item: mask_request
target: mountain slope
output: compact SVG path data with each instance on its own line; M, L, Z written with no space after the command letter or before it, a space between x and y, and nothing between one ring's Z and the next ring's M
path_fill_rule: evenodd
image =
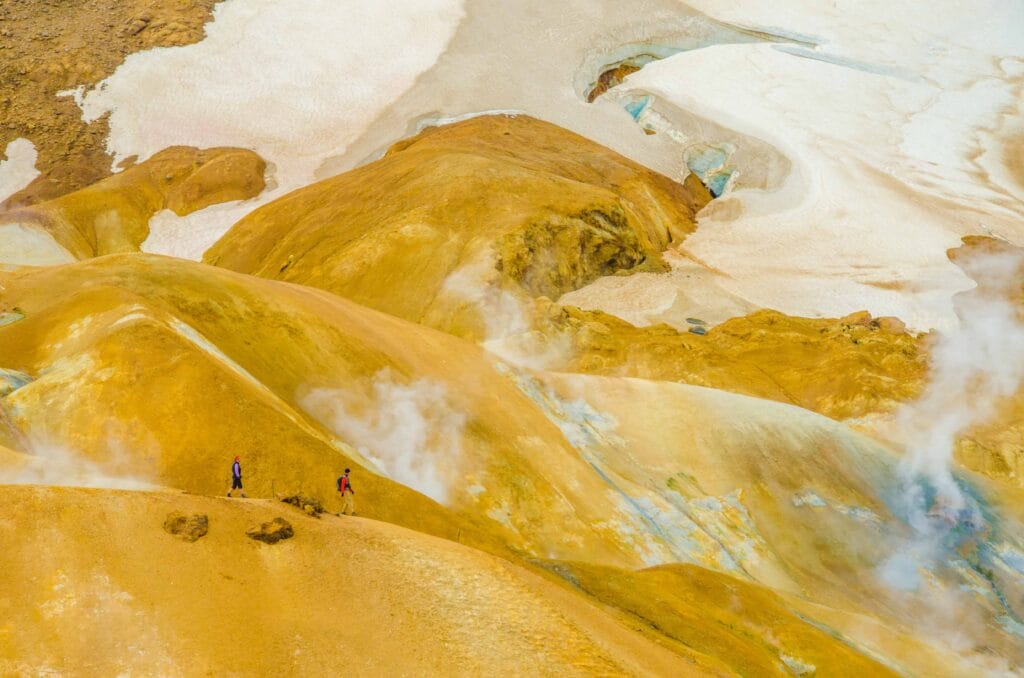
M204 261L234 270L321 288L400 317L461 334L484 335L484 320L462 287L484 283L522 293L555 297L604 275L625 271L662 269L661 251L694 229L694 215L711 197L695 177L681 185L590 141L548 123L525 116L482 116L441 127L433 127L394 145L381 160L293 192L245 216L206 254Z
M52 672L82 674L260 674L317 675L343 669L364 675L408 675L526 671L533 674L704 675L725 672L721 663L677 646L667 650L592 603L517 566L472 549L379 522L355 518L311 518L281 503L206 498L181 494L0 486L5 515L0 522L0 564L8 584L0 594L4 623L0 628L0 673ZM193 543L182 542L161 527L172 512L207 515L210 532ZM246 529L281 516L293 525L296 536L271 546L247 538Z
M251 198L263 190L266 164L258 155L245 149L217 148L201 150L188 147L173 147L161 151L145 161L103 180L45 202L0 212L0 234L9 239L13 233L30 229L48 234L55 242L53 249L65 251L65 257L40 261L31 259L31 251L21 252L9 246L0 248L0 263L17 264L44 264L63 263L72 257L79 259L121 252L138 251L150 232L149 220L157 213L166 208L180 217L217 203Z

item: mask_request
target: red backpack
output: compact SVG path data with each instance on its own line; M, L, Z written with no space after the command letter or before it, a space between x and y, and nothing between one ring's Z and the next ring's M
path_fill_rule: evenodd
M349 487L349 481L347 477L343 475L338 478L337 483L339 492L344 493Z

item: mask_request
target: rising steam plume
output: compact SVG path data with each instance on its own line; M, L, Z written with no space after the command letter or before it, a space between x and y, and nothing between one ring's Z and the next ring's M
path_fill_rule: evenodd
M448 500L451 488L459 479L462 455L462 434L467 416L451 404L445 385L428 379L420 379L404 384L390 369L383 369L374 376L369 394L363 393L358 389L318 388L313 390L301 399L304 407L391 478L442 503Z
M878 568L882 580L895 589L917 590L922 582L921 569L931 570L956 557L953 553L974 542L974 536L986 533L990 528L977 501L956 478L952 465L958 439L973 427L991 420L1004 400L1019 392L1024 381L1024 325L1021 308L1024 253L1006 248L995 251L971 250L956 257L957 264L977 283L975 288L957 297L957 314L961 322L956 329L936 334L931 347L931 378L918 399L896 411L897 436L905 442L906 452L901 466L899 494L894 505L913 529L910 538ZM953 622L957 606L933 601L935 614Z
M1024 266L1024 255L1016 251L993 253L968 253L957 262L977 284L977 288L957 298L957 308L960 324L956 330L939 334L931 349L931 378L920 398L897 411L897 426L907 446L903 468L914 527L921 528L919 519L930 510L955 518L956 513L974 510L954 478L951 465L958 437L971 427L985 422L995 413L1001 400L1017 393L1024 381L1024 325L1018 303Z

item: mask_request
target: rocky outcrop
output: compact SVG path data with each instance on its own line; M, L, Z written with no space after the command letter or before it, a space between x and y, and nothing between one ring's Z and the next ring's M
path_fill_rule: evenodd
M688 332L662 324L638 328L616 317L597 311L588 311L539 300L532 321L549 344L562 338L569 347L549 368L594 374L627 376L705 386L792 404L841 420L892 410L899 404L917 396L927 373L927 335L910 335L896 318L872 318L867 312L842 319L799 318L765 310L732 319L710 328L699 318L690 318Z
M294 535L294 530L288 521L281 517L277 517L269 521L250 528L246 533L249 538L268 544L275 544L280 541L292 538Z
M304 495L299 494L283 497L281 501L291 505L301 510L307 515L317 518L326 511L319 499Z
M640 70L643 66L639 63L631 63L627 61L608 68L600 73L597 80L587 94L587 102L591 103L610 89L622 83L627 76Z
M203 514L186 515L178 512L171 512L167 517L163 525L165 531L187 542L194 542L206 535L209 530L209 520L207 515Z

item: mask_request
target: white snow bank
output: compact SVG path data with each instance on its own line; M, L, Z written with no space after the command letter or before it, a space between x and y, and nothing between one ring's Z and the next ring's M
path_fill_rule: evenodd
M562 125L677 179L699 164L715 172L724 196L707 210L680 260L687 269L667 274L648 295L644 284L621 285L617 305L637 319L663 317L667 307L710 318L748 307L768 306L793 314L841 316L855 309L900 316L917 330L953 323L951 295L969 284L944 254L963 234L992 232L1024 245L1024 175L1012 149L1024 147L1024 4L912 0L905 3L725 0L649 0L642 5L584 0L540 4L528 1L434 0L413 3L381 0L229 0L219 5L206 39L195 45L135 54L102 85L81 98L88 119L112 111L110 147L118 159L135 154L145 157L171 144L240 146L254 149L277 166L278 188L250 201L182 220L157 219L147 249L193 257L229 224L253 208L295 187L359 165L427 121L454 120L481 110L517 110ZM582 94L602 67L631 54L671 55L650 65L589 105ZM693 261L707 263L707 307L685 289L694 282ZM579 293L573 301L601 309L609 299L598 291ZM658 133L646 136L637 122Z
M385 106L407 89L440 56L462 15L459 0L420 0L396 4L374 0L228 0L218 5L204 41L184 47L152 50L131 55L113 75L79 98L87 122L111 113L108 146L117 163L132 154L144 159L176 143L200 147L233 146L253 149L276 167L278 189L234 212L232 222L268 199L312 182L323 159L343 152ZM204 223L199 215L177 223L176 238L192 239L190 226L203 224L194 241L180 247L190 254L209 243L213 227L224 229L226 218ZM177 246L155 249L156 243L167 244L159 233L169 220L161 216L149 249L175 255Z
M738 190L705 211L698 232L685 243L689 252L730 276L718 281L726 290L757 305L803 315L840 315L863 307L878 315L898 315L916 329L954 325L950 295L972 285L945 257L965 233L994 233L1024 245L1024 190L990 153L988 168L977 161L998 140L1018 134L1024 117L1020 79L1005 63L1024 63L1024 9L1018 4L989 2L982 8L949 2L825 4L801 0L772 4L699 0L693 4L719 19L796 34L822 44L816 48L760 44L729 45L682 53L648 66L619 89L650 93L658 101L704 116L741 133L766 141L790 158L794 166L784 185L776 191Z
M28 186L39 174L35 165L38 155L33 143L26 139L21 138L11 141L7 146L5 152L6 160L0 161L0 204L12 195Z
M0 223L0 264L19 266L24 265L40 266L61 264L74 262L75 258L46 232L33 226L19 223Z
M215 204L181 217L169 209L159 211L151 217L148 224L149 234L140 247L142 252L173 256L200 262L203 255L232 225L258 206L283 194L276 189L249 200Z
M654 0L639 13L635 7L583 0L543 5L527 0L494 3L477 0L359 0L341 3L334 0L225 0L217 9L203 42L179 48L159 49L133 55L109 78L91 92L67 91L79 101L88 120L111 112L109 147L117 160L136 154L142 159L173 143L197 146L230 145L251 148L275 165L279 188L240 208L235 217L300 185L344 171L377 156L392 143L427 124L460 119L481 111L522 111L577 131L676 177L685 168L671 139L647 137L620 106L610 101L587 105L573 86L588 63L595 68L603 54L650 37L653 31L680 46L755 39L741 32L709 22L673 0ZM182 249L195 252L208 238L208 232ZM178 221L180 238L189 225ZM154 225L167 232L165 220Z

